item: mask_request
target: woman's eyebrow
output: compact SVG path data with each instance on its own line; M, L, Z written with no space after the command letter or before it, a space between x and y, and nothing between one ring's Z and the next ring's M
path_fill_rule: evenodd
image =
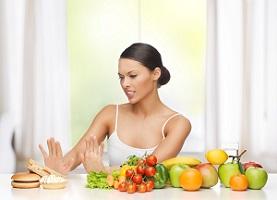
M134 70L130 70L132 71L127 72L127 75L133 72L137 72ZM121 75L122 77L122 74L118 72L119 77Z

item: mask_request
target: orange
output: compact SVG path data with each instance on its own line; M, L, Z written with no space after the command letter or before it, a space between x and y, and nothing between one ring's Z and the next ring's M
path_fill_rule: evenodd
M179 180L182 188L188 191L194 191L199 190L200 186L201 187L203 179L201 173L196 169L192 168L188 168L184 170L180 176Z
M240 175L235 175L230 178L230 186L232 190L237 191L243 191L247 190L248 186L248 181L246 176L242 174L238 174Z

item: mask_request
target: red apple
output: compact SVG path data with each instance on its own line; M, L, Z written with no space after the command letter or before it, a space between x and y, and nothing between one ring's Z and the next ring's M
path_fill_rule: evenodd
M246 163L245 164L244 162L243 167L245 171L250 167L253 167L264 168L259 164L255 162L251 161Z
M203 181L201 187L204 188L208 188L212 187L217 184L218 180L218 174L216 169L212 164L208 163L200 163L202 164L198 164L195 168L200 171L201 174L203 178Z

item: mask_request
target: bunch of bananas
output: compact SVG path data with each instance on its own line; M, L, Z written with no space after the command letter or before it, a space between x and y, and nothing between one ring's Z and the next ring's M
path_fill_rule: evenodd
M171 158L163 161L162 164L169 170L173 165L178 164L185 164L189 166L193 167L201 163L201 161L196 158L195 158L191 156L179 156L177 157Z

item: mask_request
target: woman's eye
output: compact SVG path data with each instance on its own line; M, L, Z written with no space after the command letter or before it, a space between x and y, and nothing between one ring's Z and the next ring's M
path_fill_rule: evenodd
M134 78L138 75L130 75L131 78Z
M121 81L124 77L119 76L119 78Z

